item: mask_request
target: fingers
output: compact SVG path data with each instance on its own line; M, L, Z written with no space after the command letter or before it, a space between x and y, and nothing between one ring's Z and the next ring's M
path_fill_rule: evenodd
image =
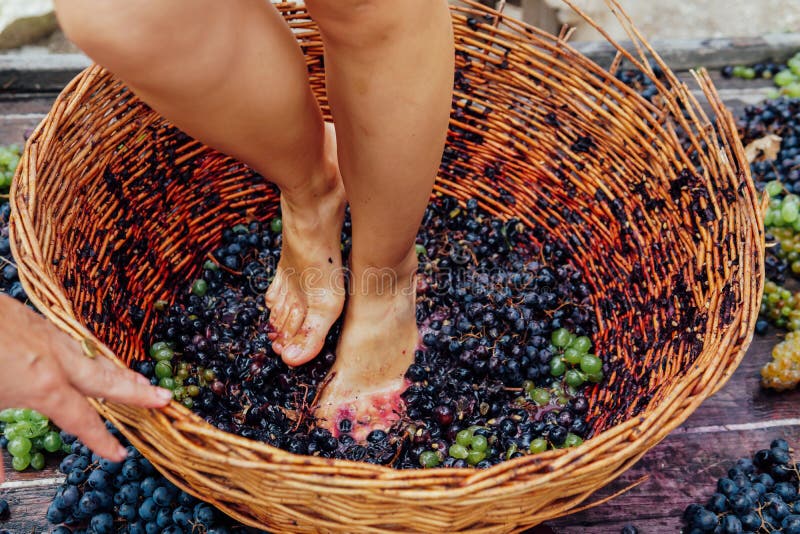
M151 386L146 378L131 370L117 366L103 357L89 358L85 356L79 343L67 335L53 328L50 334L50 349L52 354L60 359L62 366L70 384L86 396L105 399L116 402L148 408L158 408L167 405L172 397L172 393L164 389Z
M118 367L111 362L102 358L90 359L80 355L69 365L64 366L71 384L79 391L89 397L103 398L107 400L147 408L159 408L167 405L172 398L172 392L165 389L152 386L146 378L131 370Z
M48 415L53 422L63 430L78 437L85 445L101 456L109 460L117 462L123 461L127 456L127 451L107 430L99 416L89 403L86 398L72 388L64 387L59 393L52 396L50 406L41 410Z

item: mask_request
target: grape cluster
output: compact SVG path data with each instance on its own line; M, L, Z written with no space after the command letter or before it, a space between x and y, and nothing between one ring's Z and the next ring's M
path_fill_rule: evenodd
M151 377L151 383L172 391L174 399L190 409L194 406L194 399L200 395L201 388L213 385L216 381L216 376L213 370L200 367L188 362L180 362L173 366L175 343L169 343L160 341L153 344L149 349L149 354L152 360L139 363L136 368L140 373Z
M772 79L777 89L770 92L769 97L774 98L785 96L793 98L800 98L800 51L784 64L770 63L759 63L752 66L727 66L722 69L722 77L729 78L753 79L757 78Z
M764 223L766 227L785 228L791 229L795 232L800 232L800 197L794 194L787 194L781 197L784 192L784 186L780 181L774 180L765 184L765 190L770 197L770 203L764 215Z
M11 185L16 169L20 160L21 150L18 145L8 145L6 146L0 146L0 195L7 194Z
M772 351L772 361L768 362L761 370L762 381L761 382L764 387L781 391L795 388L800 381L800 331L793 331L788 333L785 339L774 347Z
M775 439L768 449L759 450L752 458L741 458L728 470L727 477L718 479L716 491L705 505L691 504L684 511L683 518L689 534L698 534L706 532L724 533L761 532L782 532L786 534L800 534L800 497L798 493L798 464L794 463L789 446L784 439Z
M800 293L794 293L770 280L768 280L765 284L760 311L761 316L779 328L787 329L791 331L800 330ZM766 325L760 324L757 329L763 330Z
M745 145L768 134L775 134L782 138L777 156L775 160L762 159L754 161L750 166L754 180L764 186L769 182L778 181L787 193L800 194L800 99L780 98L775 100L763 102L757 105L747 106L739 120L740 136ZM772 185L772 193L779 193L777 185Z
M62 442L62 435L56 427L52 425L46 417L35 411L28 409L5 409L0 412L0 448L5 448L12 457L12 467L18 471L23 471L29 467L39 471L45 467L45 454L61 452L69 448Z
M117 534L185 534L193 533L220 534L254 532L238 525L211 506L181 491L156 471L150 462L124 440L118 431L108 423L107 428L128 448L128 457L123 463L115 463L99 458L77 439L69 439L70 454L62 460L59 469L66 477L65 483L59 487L47 511L47 521L56 526L51 532L55 534Z
M19 280L17 269L11 257L11 250L9 241L8 226L10 215L10 207L7 201L7 194L14 172L19 160L19 148L14 145L9 146L0 146L0 291L22 302L27 302L27 297Z
M800 99L781 98L746 108L739 122L742 141L747 144L768 134L775 134L781 137L781 145L775 160L762 159L754 161L751 165L752 176L771 199L765 215L765 226L768 230L765 263L765 276L770 282L766 284L762 302L760 318L756 325L756 332L763 335L768 331L768 323L792 331L800 328L800 316L798 312L797 295L783 287L788 275L800 279L800 184Z
M787 69L786 64L772 63L758 63L751 66L740 65L723 67L721 71L722 77L728 79L732 78L749 79L763 78L764 79L772 79L781 72Z
M590 435L585 389L604 379L603 360L590 352L594 321L589 302L590 289L558 243L538 240L519 220L503 221L482 211L474 199L462 204L444 195L429 205L416 244L420 260L417 311L422 343L406 376L411 385L402 396L407 416L388 432L374 431L363 444L350 437L350 421L342 421L337 435L315 426L312 404L332 362L340 325L332 327L320 356L306 365L290 370L273 351L267 334L269 313L263 300L280 254L282 222L278 217L266 225L253 223L224 230L222 244L203 265L200 278L187 282L187 291L174 304L158 303L159 319L146 346L151 358L135 363L134 369L175 392L176 397L221 430L266 442L291 452L393 465L398 468L475 465L483 467L543 448L576 445ZM537 388L553 398L539 405L527 394ZM346 259L350 246L349 218L342 234L343 255Z

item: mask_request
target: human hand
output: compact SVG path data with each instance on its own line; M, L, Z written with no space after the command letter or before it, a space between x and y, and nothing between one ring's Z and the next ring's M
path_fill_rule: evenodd
M47 320L9 297L0 294L0 408L30 408L42 413L65 431L75 435L97 454L112 461L123 461L128 453L107 430L99 415L90 405L86 397L95 397L148 408L156 408L166 406L172 397L171 391L151 386L146 378L130 370L120 368L104 358L88 359L82 352L80 344L59 330ZM0 482L4 478L0 462Z

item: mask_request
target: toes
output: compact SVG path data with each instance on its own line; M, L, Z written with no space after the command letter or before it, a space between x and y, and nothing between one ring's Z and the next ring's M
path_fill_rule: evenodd
M265 302L267 307L271 309L286 298L285 291L285 284L282 283L282 278L279 272L276 274L269 286L265 295Z
M322 349L328 331L333 321L315 314L309 314L295 336L286 343L281 355L283 360L287 365L294 366L299 366L313 359Z
M282 328L281 333L284 340L287 340L293 338L303 323L305 318L305 310L296 304L292 308Z
M275 331L271 337L273 350L276 354L281 355L286 344L286 340L290 338L298 327L295 325L291 335L287 333L287 328L291 328L294 323L300 324L304 315L301 307L297 304L284 303L276 311L277 315L275 321L271 323Z
M288 298L283 301L278 303L271 312L269 322L273 329L277 332L279 336L281 335L283 326L292 308L292 303Z

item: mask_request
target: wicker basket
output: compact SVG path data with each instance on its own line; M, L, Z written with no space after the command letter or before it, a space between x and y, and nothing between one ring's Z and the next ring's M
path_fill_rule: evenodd
M185 490L212 503L246 524L284 532L516 531L570 512L593 492L623 473L729 379L750 341L763 285L763 234L759 202L732 119L704 73L696 78L708 101L711 120L689 90L665 66L652 104L568 46L564 36L554 37L474 3L453 7L458 65L450 138L436 189L463 198L478 197L483 207L502 217L514 216L559 238L574 254L572 261L594 285L593 301L600 329L594 341L611 366L606 382L592 391L594 439L577 448L527 456L486 469L395 470L379 466L296 455L216 430L176 403L159 412L99 402L95 404L161 472ZM28 143L12 190L12 242L23 282L34 304L61 328L78 338L94 336L103 353L121 364L145 357L141 340L155 320L150 311L155 300L168 297L195 275L201 258L219 243L221 228L251 219L268 219L277 207L274 188L246 167L199 144L167 124L103 69L93 66L70 83ZM302 6L286 2L278 6L296 32L306 54L313 87L327 113L320 37ZM624 58L655 76L645 59L650 50L623 16L639 51L636 57L621 50L611 70ZM176 166L163 165L164 153L177 157Z

